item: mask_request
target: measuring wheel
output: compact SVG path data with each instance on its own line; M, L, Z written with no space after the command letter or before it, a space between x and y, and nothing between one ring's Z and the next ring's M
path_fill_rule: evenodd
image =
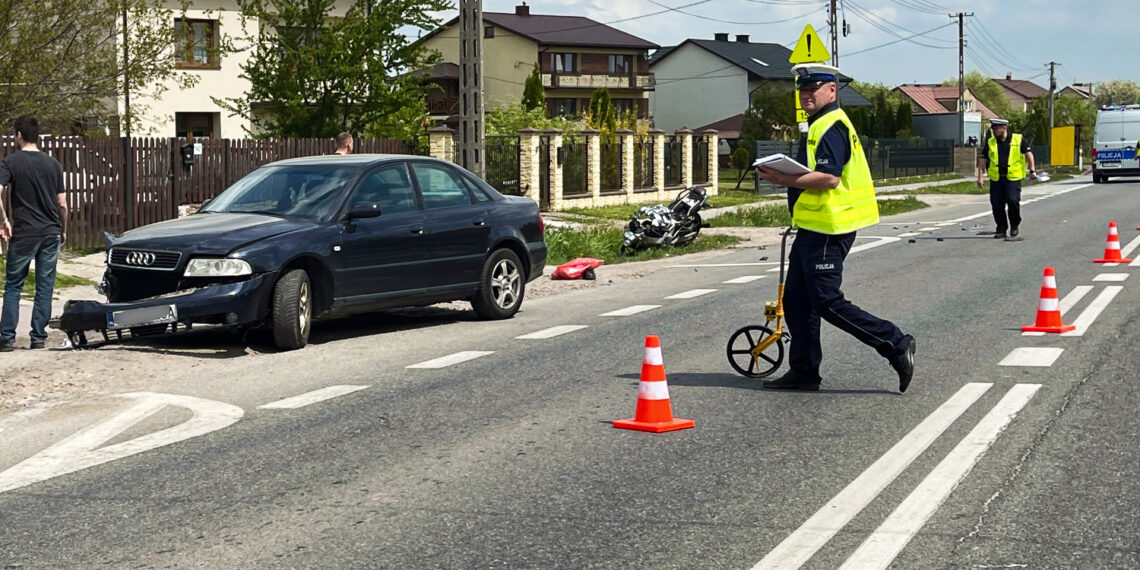
M754 378L763 378L775 372L783 361L785 349L782 338L776 339L761 352L754 356L753 351L760 343L773 335L773 331L767 327L758 325L750 325L738 330L731 335L726 348L727 356L732 367L743 376Z

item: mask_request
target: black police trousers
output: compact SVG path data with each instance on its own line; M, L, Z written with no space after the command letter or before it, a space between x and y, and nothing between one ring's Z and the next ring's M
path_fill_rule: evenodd
M792 245L784 294L784 311L791 337L789 360L790 367L804 380L820 380L819 367L822 360L820 337L821 318L873 348L882 356L889 359L904 351L904 334L895 324L870 314L847 300L841 290L843 264L856 236L855 232L838 235L827 235L800 228Z
M1003 179L990 182L989 194L997 233L1004 233L1007 229L1019 227L1022 221L1020 213L1021 180L1012 181Z

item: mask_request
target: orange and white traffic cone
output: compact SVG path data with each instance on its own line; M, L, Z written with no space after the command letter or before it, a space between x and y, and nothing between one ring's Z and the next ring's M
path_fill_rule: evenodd
M1076 329L1075 325L1063 325L1059 304L1059 299L1054 270L1052 267L1045 267L1044 272L1043 283L1041 288L1039 305L1035 324L1021 327L1022 332L1062 333Z
M1124 263L1133 261L1129 258L1122 258L1118 231L1116 223L1113 220L1109 225L1107 240L1103 258L1099 259L1094 259L1094 263Z
M674 418L672 413L659 338L657 335L647 335L645 343L645 350L638 392L638 396L634 418L613 421L615 428L630 429L657 433L695 427L695 420Z

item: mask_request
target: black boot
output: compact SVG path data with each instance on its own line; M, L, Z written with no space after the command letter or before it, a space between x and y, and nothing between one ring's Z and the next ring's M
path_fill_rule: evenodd
M890 359L891 366L897 372L899 380L899 389L900 393L904 393L909 386L913 377L914 369L914 357L916 350L916 342L912 335L906 335L904 339L909 341L905 349L899 354Z
M790 390L813 391L818 391L821 383L817 380L813 380L807 379L794 370L790 370L779 378L774 380L763 382L763 387L767 389Z

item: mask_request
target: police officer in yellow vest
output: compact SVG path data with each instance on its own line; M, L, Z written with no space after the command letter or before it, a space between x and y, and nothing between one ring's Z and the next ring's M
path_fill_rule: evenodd
M979 159L977 183L980 188L983 184L983 172L987 173L990 180L990 198L993 214L996 224L995 239L1004 239L1008 228L1010 238L1018 238L1021 220L1020 209L1021 181L1025 175L1027 165L1030 178L1036 178L1034 157L1028 144L1020 134L1008 135L1008 120L995 118L990 121L992 134L984 146L985 152Z
M792 67L802 108L809 114L809 129L805 140L801 140L798 161L812 169L811 173L788 175L766 167L757 168L759 177L774 184L788 187L788 198L794 226L799 228L791 249L784 296L784 308L791 337L789 360L791 370L779 379L765 382L763 387L774 389L819 390L821 379L819 369L822 358L820 335L821 318L872 347L891 364L898 376L900 392L905 392L913 376L916 344L913 336L904 334L895 324L870 314L847 300L841 290L843 263L855 239L857 230L879 223L878 208L869 168L856 131L837 101L837 68L819 64L802 64Z

